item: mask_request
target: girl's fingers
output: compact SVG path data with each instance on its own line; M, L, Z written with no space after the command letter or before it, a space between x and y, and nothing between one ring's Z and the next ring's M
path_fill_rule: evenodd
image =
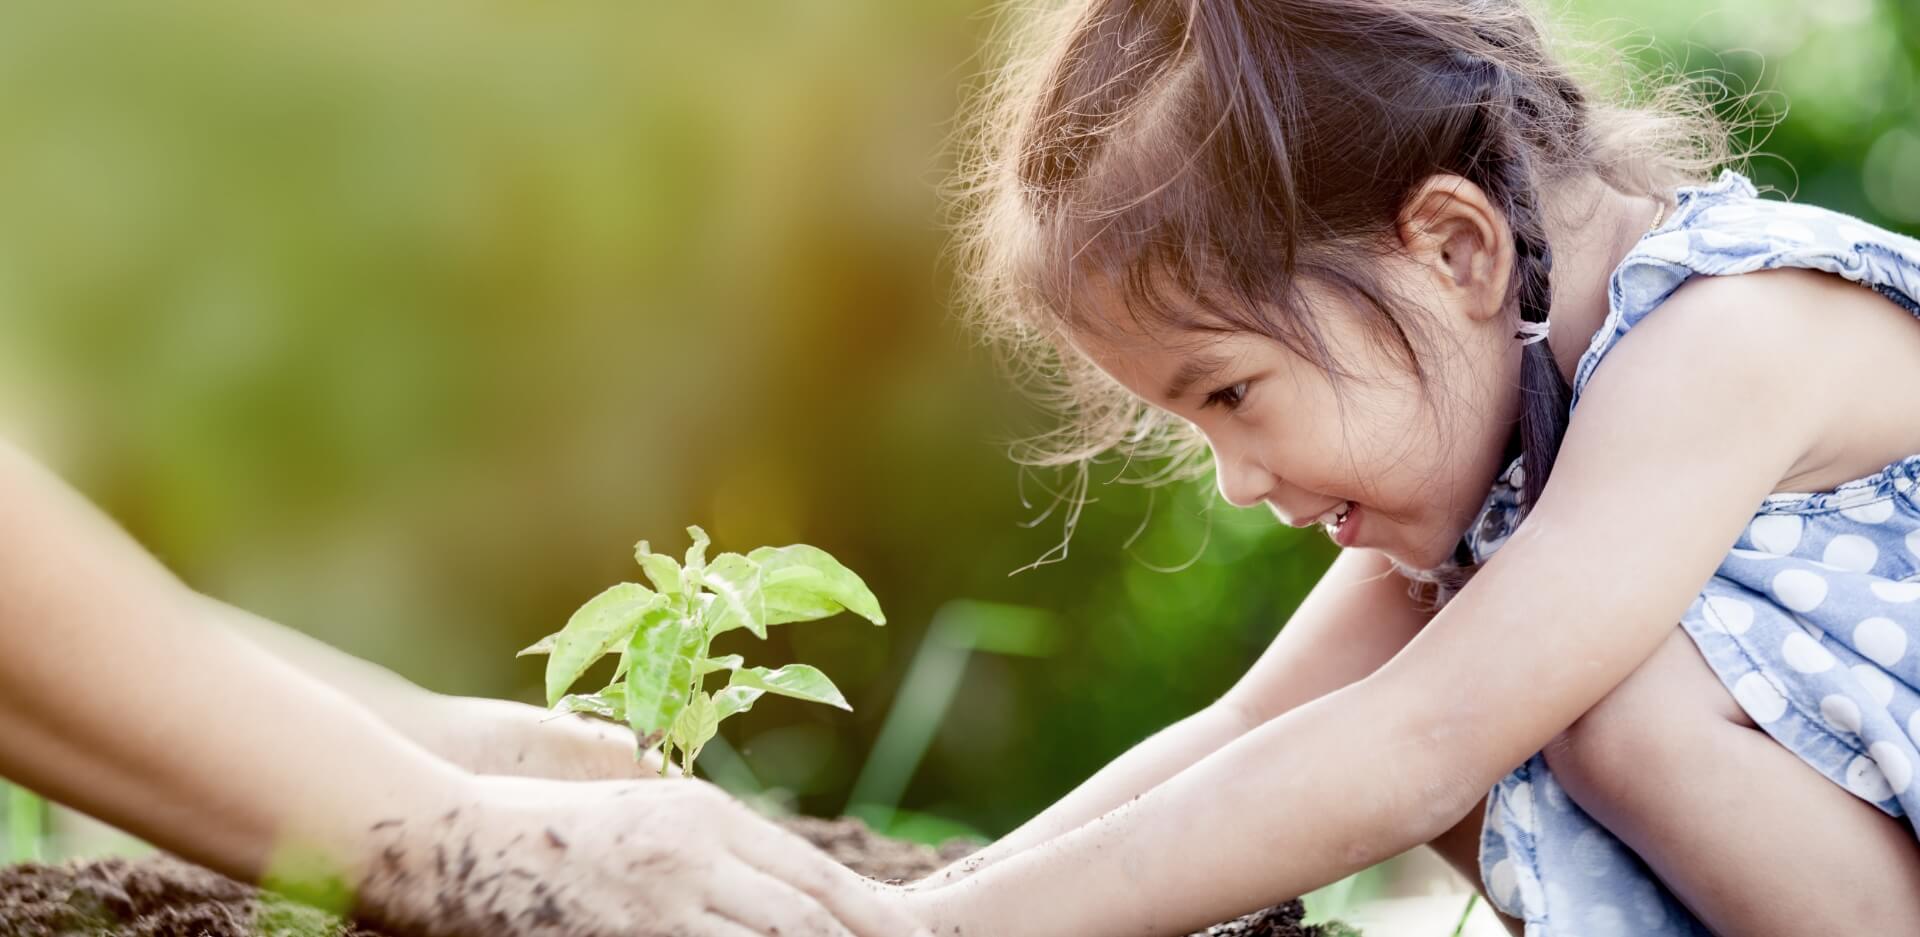
M932 937L931 933L907 912L903 901L883 891L881 887L837 863L796 835L774 827L779 836L758 844L744 857L752 866L810 896L857 937Z
M817 900L788 883L737 860L728 863L715 874L707 901L709 914L722 917L747 933L759 935L798 935L802 937L853 937L852 933Z

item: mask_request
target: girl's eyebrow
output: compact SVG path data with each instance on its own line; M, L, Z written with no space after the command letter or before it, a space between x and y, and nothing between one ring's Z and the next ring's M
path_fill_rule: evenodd
M1200 352L1183 363L1173 376L1165 395L1169 401L1178 400L1196 383L1215 376L1227 368L1230 362L1224 357Z

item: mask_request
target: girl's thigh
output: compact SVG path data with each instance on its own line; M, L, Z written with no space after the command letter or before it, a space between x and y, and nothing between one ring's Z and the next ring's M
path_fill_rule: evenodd
M1799 933L1795 926L1836 926L1843 932L1920 934L1920 841L1905 818L1892 817L1833 782L1757 727L1715 675L1684 631L1678 628L1638 670L1544 750L1549 766L1571 799L1642 857L1680 899L1717 932L1747 934Z

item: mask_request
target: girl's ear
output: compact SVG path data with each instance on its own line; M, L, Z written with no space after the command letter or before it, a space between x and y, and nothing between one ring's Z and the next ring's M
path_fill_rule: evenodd
M1511 230L1504 216L1480 186L1456 174L1435 174L1417 184L1408 199L1395 227L1402 246L1417 268L1431 272L1430 284L1440 297L1478 322L1500 315L1504 306L1514 255Z

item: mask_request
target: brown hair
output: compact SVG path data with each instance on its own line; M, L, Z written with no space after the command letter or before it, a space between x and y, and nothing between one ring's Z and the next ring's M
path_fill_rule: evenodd
M1552 261L1540 193L1559 180L1590 175L1625 193L1651 194L1706 180L1713 169L1732 160L1729 132L1686 78L1658 85L1640 102L1631 83L1601 95L1599 79L1578 80L1547 46L1541 26L1520 0L1084 0L1048 15L1007 20L1009 56L976 102L958 201L960 259L972 322L1010 351L1016 377L1066 417L1056 429L1016 445L1015 458L1029 465L1078 468L1067 537L1085 495L1087 462L1105 452L1166 461L1152 481L1205 474L1206 448L1191 428L1128 394L1062 339L1100 322L1077 298L1090 275L1118 284L1130 315L1196 332L1243 331L1265 335L1340 377L1299 291L1302 278L1330 287L1368 311L1367 329L1425 384L1421 317L1369 275L1417 183L1434 173L1452 173L1478 184L1507 215L1517 252L1510 299L1524 322L1546 319ZM1567 422L1569 392L1544 341L1525 347L1520 431L1529 503L1540 495ZM1173 295L1207 310L1206 320L1180 313Z

